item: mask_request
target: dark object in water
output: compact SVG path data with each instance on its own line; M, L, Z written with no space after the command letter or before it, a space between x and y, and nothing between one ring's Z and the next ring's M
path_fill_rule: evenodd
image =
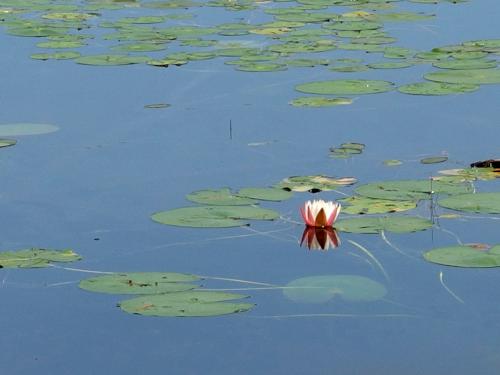
M489 160L481 161L469 164L473 168L492 168L496 169L500 168L500 159L491 159Z

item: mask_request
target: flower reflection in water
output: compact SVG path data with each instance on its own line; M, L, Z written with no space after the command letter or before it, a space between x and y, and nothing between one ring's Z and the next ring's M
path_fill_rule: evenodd
M323 228L313 227L307 226L304 230L300 244L301 246L305 243L310 250L328 250L331 248L335 248L339 246L341 242L336 230L330 227L328 228Z

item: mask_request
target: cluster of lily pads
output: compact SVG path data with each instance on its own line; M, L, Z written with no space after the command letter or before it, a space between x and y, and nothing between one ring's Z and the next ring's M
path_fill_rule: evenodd
M430 64L441 70L425 74L426 81L398 86L398 92L420 95L441 95L471 92L477 90L481 84L500 83L500 70L496 69L498 62L494 57L500 50L500 39L467 41L461 44L437 47L429 51L420 51L393 45L396 41L384 28L385 23L420 21L434 18L434 14L408 11L396 7L405 1L393 0L301 0L286 2L256 2L248 0L213 0L202 3L188 0L150 1L110 1L56 2L49 0L1 0L0 5L0 25L4 25L8 34L16 36L45 38L36 45L45 52L31 54L32 58L40 60L57 60L74 59L78 64L93 65L123 65L144 63L157 67L180 66L190 62L221 58L241 72L268 72L281 71L291 68L326 68L337 74L382 69L402 69L418 64ZM318 107L351 104L352 98L342 96L387 92L396 89L395 83L381 80L347 79L335 79L324 81L303 83L294 87L298 92L321 95L342 95L341 97L315 96L296 98L290 104L296 106ZM260 11L272 20L257 25L246 21L201 26L191 20L197 14L178 11L188 9L193 10L202 7L223 8L231 12ZM381 54L383 59L373 62L336 54L343 51L356 51ZM104 44L111 51L98 54L83 54L79 51L94 44ZM459 3L464 1L412 0L413 3L436 4L440 2ZM166 55L160 55L165 48L174 50ZM353 9L349 12L343 11L346 6ZM102 39L101 43L93 43L97 39Z

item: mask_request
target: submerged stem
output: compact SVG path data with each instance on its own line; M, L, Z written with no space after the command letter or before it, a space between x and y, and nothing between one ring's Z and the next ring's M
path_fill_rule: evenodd
M372 253L367 249L358 243L352 240L348 240L349 244L350 243L359 249L372 259L379 269L386 279L388 282L390 279L386 271L382 265Z

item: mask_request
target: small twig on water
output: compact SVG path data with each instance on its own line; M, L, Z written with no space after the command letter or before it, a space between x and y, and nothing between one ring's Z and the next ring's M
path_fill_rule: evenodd
M465 304L465 302L459 297L448 287L446 285L444 282L443 277L443 273L441 270L439 273L439 279L441 284L446 291L455 299L459 302L463 304Z

